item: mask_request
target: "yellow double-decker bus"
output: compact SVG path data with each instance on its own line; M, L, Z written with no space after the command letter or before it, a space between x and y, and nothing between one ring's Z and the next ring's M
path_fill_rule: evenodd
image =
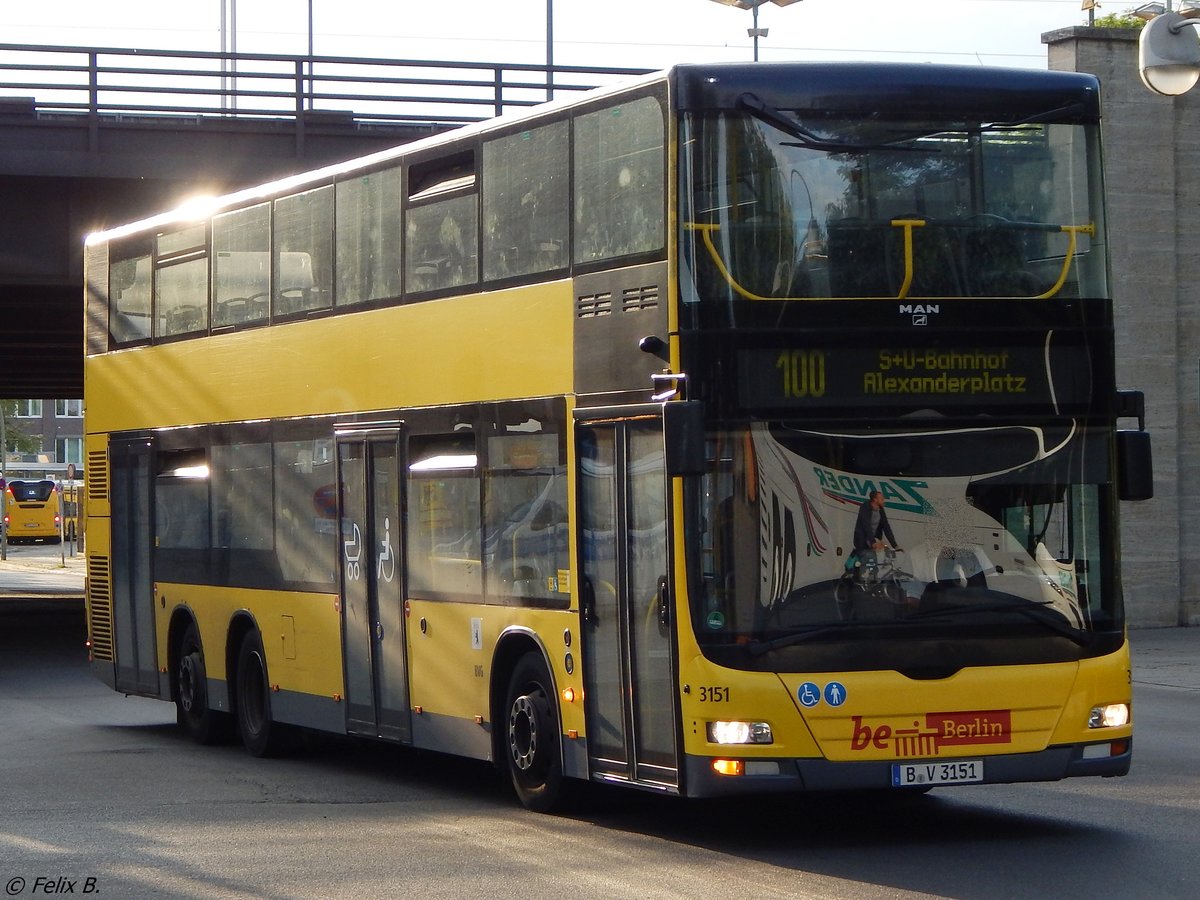
M695 64L220 198L89 237L86 249L87 594L91 667L113 689L175 702L180 723L201 743L236 734L253 754L281 753L297 728L354 735L491 761L507 770L523 804L549 810L576 779L686 796L834 789L922 790L934 786L1125 774L1133 752L1129 660L1117 551L1117 502L1150 494L1146 431L1117 429L1119 417L1140 414L1139 394L1117 391L1101 177L1098 82L1089 75L920 65Z

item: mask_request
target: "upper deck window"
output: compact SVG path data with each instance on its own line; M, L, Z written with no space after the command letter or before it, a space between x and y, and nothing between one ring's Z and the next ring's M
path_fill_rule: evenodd
M974 297L1047 299L1108 295L1098 173L1097 132L1093 126L1058 124L1013 124L881 117L840 118L835 114L773 110L689 117L685 124L684 163L691 183L681 226L700 281L700 297L909 299Z
M485 280L500 279L564 268L567 263L567 239L569 234L568 125L563 121L487 142L483 148L483 273Z
M574 262L584 263L658 251L665 245L664 166L664 121L661 106L655 98L647 97L576 117L574 121Z
M265 321L269 314L270 280L270 206L267 202L214 217L212 229L214 282L213 327L222 327Z
M337 286L335 303L341 306L399 297L401 293L401 169L392 168L346 179L337 184L335 189Z
M146 238L136 238L112 243L108 269L109 312L108 317L109 341L115 348L149 340L151 331L152 246Z
M166 338L207 330L208 325L208 301L209 275L207 253L207 229L205 224L196 224L161 232L156 236L153 279L154 289L154 320L153 337Z
M478 233L478 199L474 152L467 151L450 157L413 165L409 174L409 208L406 221L404 270L406 291L421 292L463 286L477 282L479 277Z
M274 205L273 316L283 317L331 307L333 294L333 221L334 199L331 185L276 200Z

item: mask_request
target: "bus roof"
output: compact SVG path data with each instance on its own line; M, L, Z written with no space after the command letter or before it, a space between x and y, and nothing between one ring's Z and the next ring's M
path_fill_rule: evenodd
M555 111L632 90L644 85L665 79L668 73L662 71L651 73L522 109L483 121L468 124L450 131L432 135L339 163L301 172L221 196L194 198L171 210L141 220L87 235L85 244L98 243L168 225L204 220L215 213L272 197L289 190L298 190L324 183L343 174L380 165L427 148L472 137Z
M764 103L784 109L837 109L852 114L877 116L893 110L911 120L925 113L941 118L960 115L970 120L1004 122L1029 117L1033 112L1054 113L1048 121L1087 123L1100 121L1099 80L1094 76L1080 73L978 66L954 66L908 63L828 62L794 63L756 63L682 64L671 70L673 106L683 111L738 110L743 96L751 93Z
M1044 70L900 63L832 62L741 63L684 64L566 97L328 166L298 173L221 196L195 198L160 214L87 236L88 245L167 226L202 221L215 213L324 183L346 173L378 166L430 147L471 137L560 110L612 96L663 80L669 81L672 107L684 111L739 109L742 96L752 94L762 102L785 109L835 108L851 114L878 115L885 110L902 109L909 119L927 112L940 118L959 114L973 120L1008 121L1036 110L1061 114L1054 121L1099 121L1099 82L1094 76Z

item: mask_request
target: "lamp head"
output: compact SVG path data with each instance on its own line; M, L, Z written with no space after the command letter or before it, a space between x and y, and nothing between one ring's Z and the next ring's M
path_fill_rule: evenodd
M1139 40L1139 69L1143 83L1152 91L1167 96L1175 96L1188 92L1200 79L1200 41L1189 26L1200 24L1200 20L1174 12L1165 12L1149 21L1142 30Z

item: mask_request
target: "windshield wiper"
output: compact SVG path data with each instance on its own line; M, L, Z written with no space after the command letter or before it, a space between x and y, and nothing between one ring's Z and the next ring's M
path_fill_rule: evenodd
M1031 605L1027 601L1009 602L992 601L978 604L964 604L923 611L892 620L880 620L868 622L843 622L814 625L773 639L749 643L746 648L751 655L758 656L782 648L834 633L855 631L866 625L876 628L893 626L902 628L917 625L939 624L950 619L971 614L991 612L1013 612L1066 638L1081 647L1091 643L1091 634L1072 627L1058 613L1037 605Z
M980 132L1011 129L1026 125L1039 124L1061 124L1082 119L1085 109L1083 103L1072 103L1067 105L1027 116L1016 120L992 122L979 128Z
M1091 634L1072 627L1060 614L1042 606L1032 605L1028 601L1006 602L994 601L980 604L964 604L919 612L898 621L926 624L941 619L988 612L1012 612L1017 614L1071 640L1079 646L1087 646L1091 641Z
M783 647L805 642L810 639L837 632L853 630L857 627L857 623L847 623L839 622L811 626L771 640L754 642L747 645L747 650L751 655L758 656Z
M797 139L796 143L782 141L782 146L794 146L831 152L860 152L876 149L905 150L915 151L921 148L926 152L940 152L935 149L898 146L899 142L912 139L913 135L903 135L895 139L896 143L888 142L874 143L854 142L824 138L806 128L795 119L786 115L780 110L768 105L757 96L751 93L744 93L738 99L738 105L762 121Z

